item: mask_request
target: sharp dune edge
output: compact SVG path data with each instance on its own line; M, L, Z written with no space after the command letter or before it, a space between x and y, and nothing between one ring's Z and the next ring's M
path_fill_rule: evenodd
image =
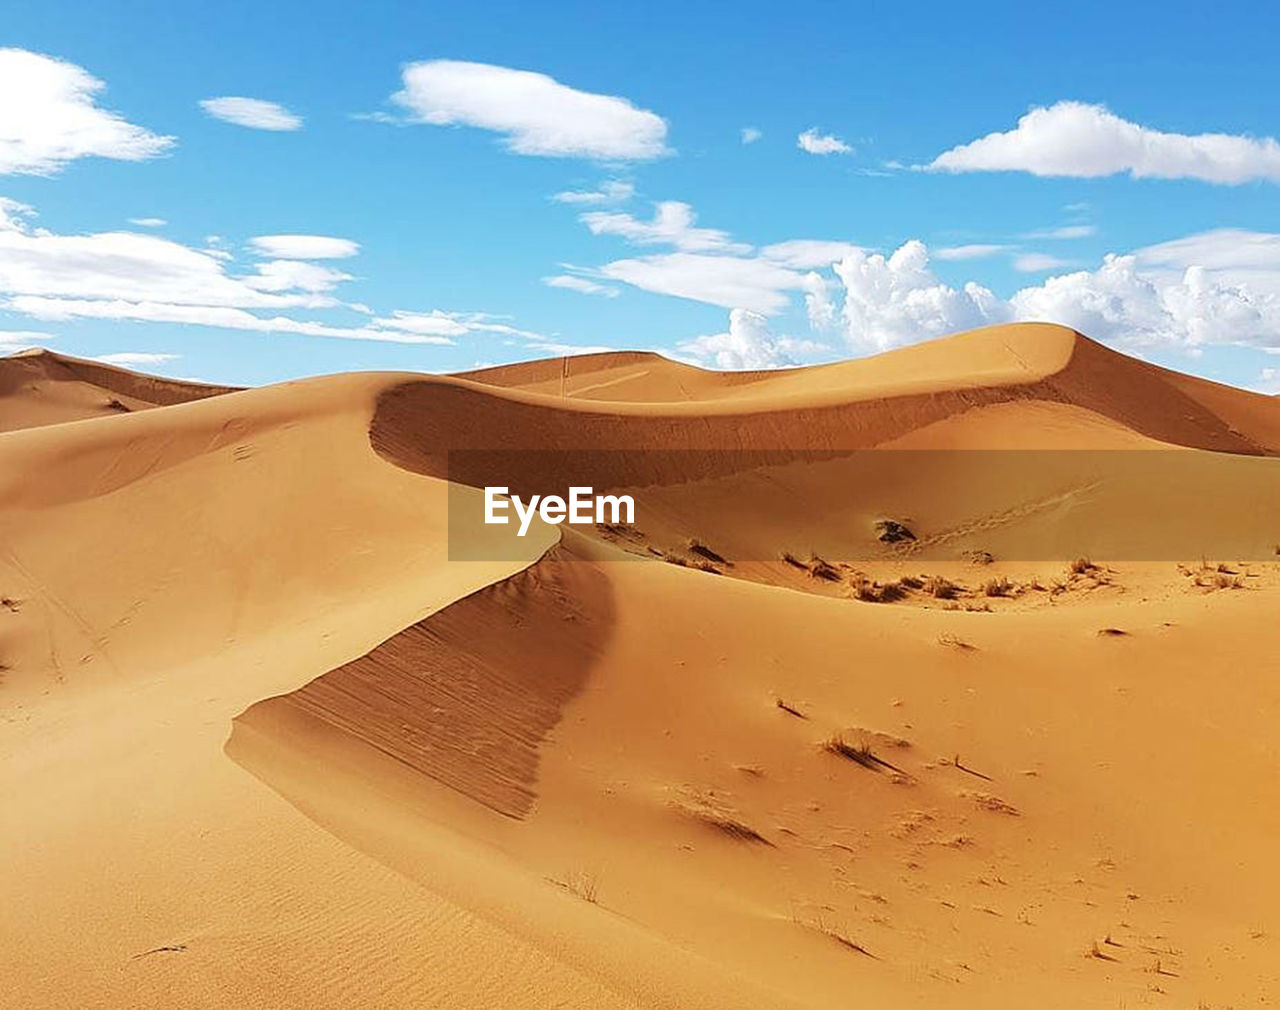
M490 1007L1249 1007L1280 997L1280 779L1277 750L1280 573L1259 547L1280 541L1273 470L1280 464L1280 402L1135 362L1058 326L1024 325L977 331L861 361L776 372L714 374L639 353L528 363L450 376L346 374L240 391L156 379L42 352L0 360L0 756L6 900L0 908L1 1006ZM637 530L539 526L521 542L492 527L495 561L448 561L447 503L489 475L448 470L450 449L585 449L598 485L643 489ZM1095 489L1076 471L1046 472L1033 500L992 472L952 472L939 449L1147 450L1186 458L1185 487L1116 481ZM1239 555L1138 562L1098 551L1069 569L1053 549L1098 529L1191 531L1213 525ZM880 514L909 519L920 545L890 551L869 530ZM511 484L549 479L536 452ZM741 450L771 453L768 466L744 466Z

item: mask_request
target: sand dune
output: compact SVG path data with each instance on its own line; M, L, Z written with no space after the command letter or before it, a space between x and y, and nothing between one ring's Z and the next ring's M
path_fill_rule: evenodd
M1280 833L1274 610L1280 403L1131 360L1064 328L1027 325L978 331L861 361L771 373L713 374L641 353L538 362L443 377L391 374L337 376L218 395L48 355L14 360L0 410L29 429L0 435L0 658L3 662L0 791L6 813L5 1006L904 1007L1257 1006L1280 995L1275 842ZM520 490L580 480L637 493L642 515L631 528L467 528L466 548L491 560L459 560L458 520L478 508L478 486L496 478ZM914 541L882 542L874 522L889 515L911 527ZM1200 542L1219 552L1172 557L1166 547ZM102 397L133 397L129 412L93 406Z
M35 349L0 358L0 432L128 412L190 401L233 391L230 387L156 377L40 349Z

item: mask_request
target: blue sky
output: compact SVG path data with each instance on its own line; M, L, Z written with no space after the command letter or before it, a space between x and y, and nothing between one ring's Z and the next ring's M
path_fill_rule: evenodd
M0 41L0 193L0 347L37 343L176 375L247 384L348 369L450 370L594 347L649 348L716 367L763 366L850 357L1005 318L1053 318L1159 363L1264 390L1280 387L1280 171L1272 52L1280 15L1263 5L1079 5L1057 13L1016 4L422 4L173 4L52 2L9 9Z

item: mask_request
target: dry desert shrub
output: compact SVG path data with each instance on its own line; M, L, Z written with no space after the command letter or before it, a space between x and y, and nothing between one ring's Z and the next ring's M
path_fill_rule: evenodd
M1006 597L1012 594L1014 587L1012 582L1006 577L1001 576L986 580L981 587L983 595L987 597Z
M1097 567L1088 557L1079 557L1068 563L1068 572L1072 575L1077 575L1086 574L1094 571Z
M851 743L841 734L836 734L825 741L822 745L822 749L829 753L853 762L865 768L875 771L889 770L904 775L908 774L904 770L876 755L868 743ZM910 746L905 740L900 745Z
M833 565L817 555L812 555L806 569L811 577L826 581L837 582L841 580L841 575L838 569Z
M737 814L729 809L713 796L690 793L674 801L673 806L684 815L734 840L755 844L772 845L761 833L740 819Z
M960 594L961 590L955 583L941 576L927 576L923 583L923 590L932 597L945 600L953 599Z

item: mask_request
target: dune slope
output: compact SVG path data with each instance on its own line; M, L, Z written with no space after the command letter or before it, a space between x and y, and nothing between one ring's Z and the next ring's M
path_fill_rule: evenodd
M4 1006L897 1007L1259 1005L1280 995L1274 936L1280 877L1271 866L1280 800L1273 734L1280 698L1268 665L1280 576L1270 555L1280 419L1277 402L1135 362L1057 326L982 330L855 363L725 377L637 354L511 366L454 377L346 375L212 396L79 421L67 416L1 435L0 793L5 819ZM457 530L490 479L528 490L578 480L636 491L642 512L633 528L468 528L464 561ZM1079 532L1161 530L1138 561L1114 537L1088 559L1067 552ZM917 540L885 544L872 524L887 515L911 525ZM1219 553L1182 557L1161 551L1199 536ZM1027 481L1008 453L1051 459ZM30 414L30 390L20 383L3 400Z

